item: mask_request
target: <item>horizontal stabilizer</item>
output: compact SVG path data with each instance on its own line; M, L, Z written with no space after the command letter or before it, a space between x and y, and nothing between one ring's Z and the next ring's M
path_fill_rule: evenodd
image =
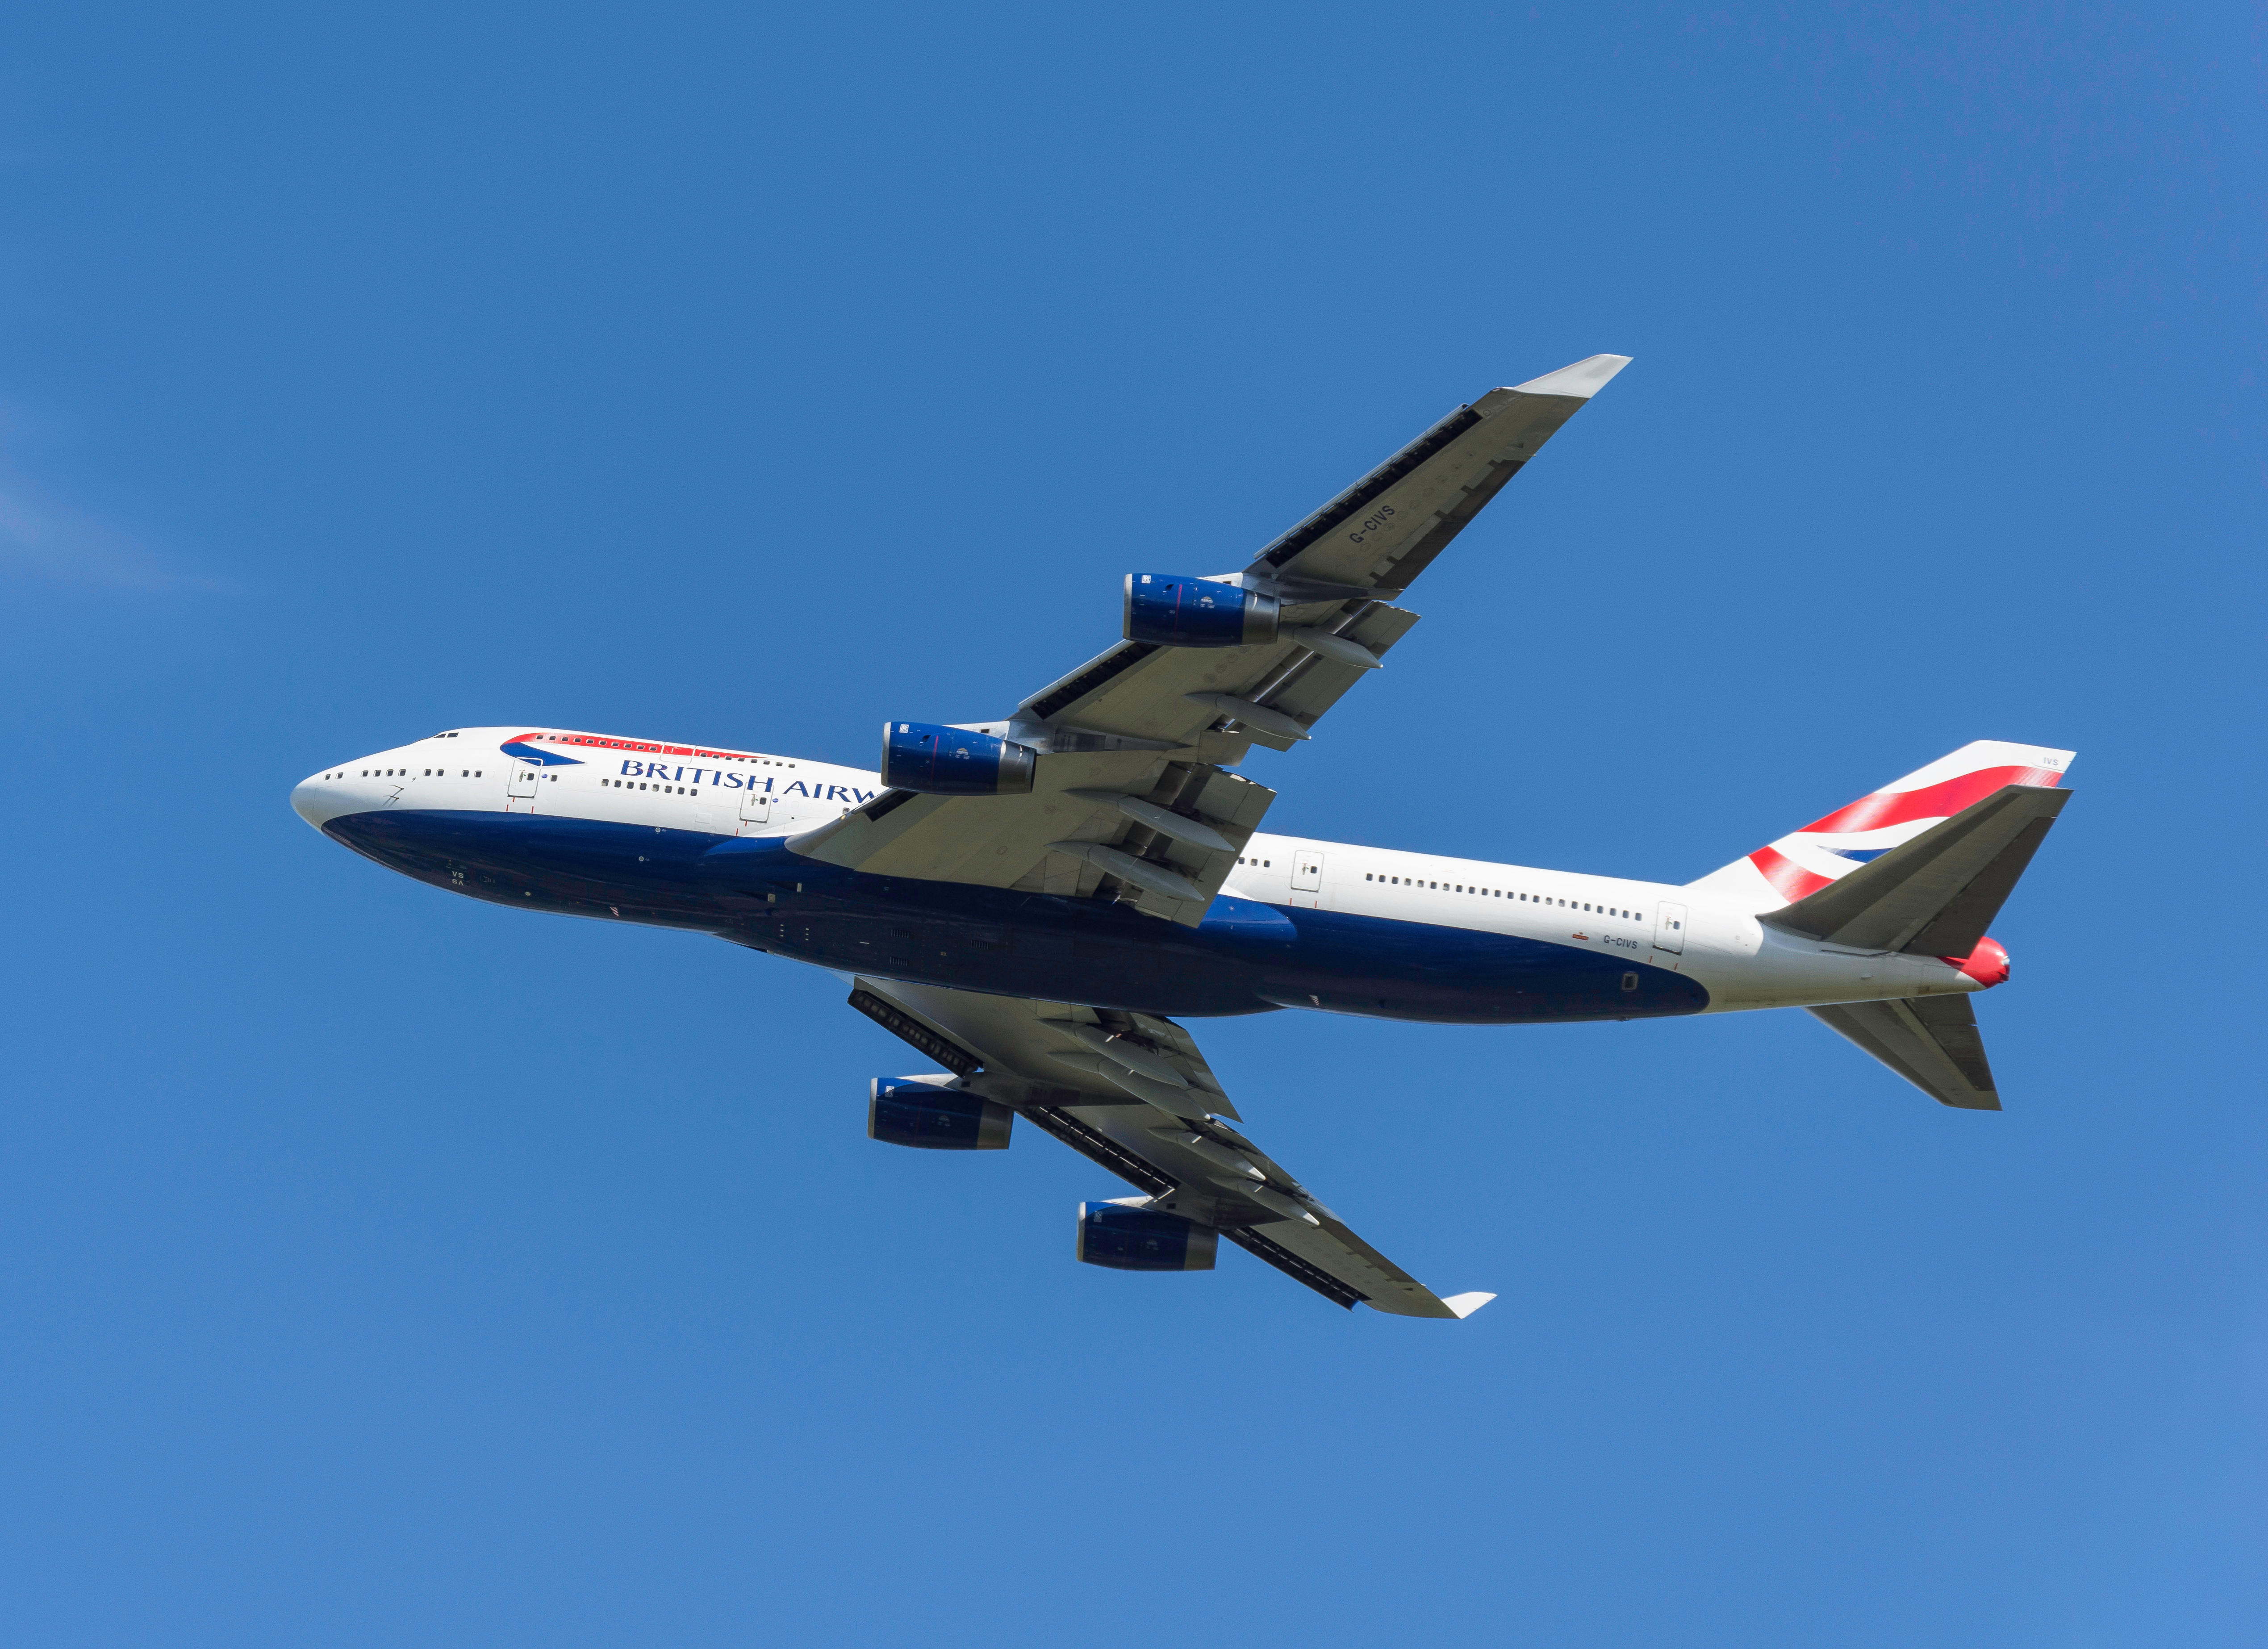
M2001 1106L1970 999L1961 995L1810 1007L1808 1012L1944 1105L1960 1108L1998 1111Z
M1781 930L1850 948L1959 958L1971 954L2073 792L2058 788L2012 784L1807 896L1759 918Z

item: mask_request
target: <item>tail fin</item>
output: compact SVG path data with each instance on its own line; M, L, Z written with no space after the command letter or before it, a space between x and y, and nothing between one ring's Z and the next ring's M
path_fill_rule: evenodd
M1808 896L2007 785L2054 786L2059 783L2074 753L1991 740L1972 743L1689 885L1740 900L1756 912L1778 909Z
M2073 792L2053 787L2013 784L2000 789L1819 890L1760 917L1763 923L1808 938L1861 951L1896 951L1950 960L1970 959ZM1999 967L1998 977L1972 974L1985 985L2005 979L2005 952L1977 959Z

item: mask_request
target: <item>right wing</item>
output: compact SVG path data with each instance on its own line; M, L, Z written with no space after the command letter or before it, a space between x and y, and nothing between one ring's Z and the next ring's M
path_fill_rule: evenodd
M1462 1319L1494 1296L1484 1292L1439 1297L1359 1237L1300 1182L1226 1122L1237 1115L1194 1042L1180 1026L1163 1017L964 991L863 976L856 978L850 1004L954 1073L961 1086L1014 1112L1148 1195L1146 1208L1197 1221L1345 1308L1360 1302L1395 1315Z

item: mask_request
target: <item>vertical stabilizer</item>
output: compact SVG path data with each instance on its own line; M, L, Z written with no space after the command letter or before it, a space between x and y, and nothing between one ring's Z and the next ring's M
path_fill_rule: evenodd
M1802 900L2007 785L2054 786L2060 783L2075 753L1995 740L1971 743L1690 884L1737 901L1755 912L1771 911Z

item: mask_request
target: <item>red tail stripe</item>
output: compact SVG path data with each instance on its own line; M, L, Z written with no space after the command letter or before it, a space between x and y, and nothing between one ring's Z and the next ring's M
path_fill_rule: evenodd
M1926 819L1948 816L2009 784L2055 786L2062 776L2051 770L2028 767L2007 767L1977 770L1917 791L1871 794L1805 828L1811 833L1857 833Z
M1801 867L1769 845L1750 854L1749 859L1783 898L1792 903L1831 883L1832 879L1816 874Z

